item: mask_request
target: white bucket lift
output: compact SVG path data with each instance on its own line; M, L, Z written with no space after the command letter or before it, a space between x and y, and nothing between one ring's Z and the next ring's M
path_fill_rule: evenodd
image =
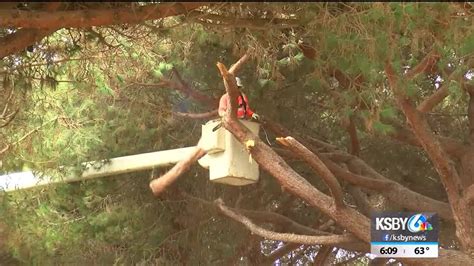
M212 129L216 127L220 122L220 120L212 120L202 126L202 135L198 146L208 152L205 156L198 161L200 165L209 170L210 181L230 185L241 186L257 182L259 177L259 169L258 165L251 157L249 153L246 149L232 134L222 127L213 132ZM172 165L190 156L196 148L194 147L183 148L168 150L147 153L114 158L107 161L109 162L98 169L92 166L97 163L93 162L84 163L88 166L81 176L71 176L60 179L55 179L46 176L40 177L36 176L31 172L24 172L8 174L0 176L0 191L12 191L30 188L57 183L72 182L101 177L120 174ZM257 135L259 131L259 123L241 120L242 123L252 132Z
M209 170L210 181L231 185L238 186L248 185L257 182L259 177L259 168L257 163L253 160L243 144L238 141L229 131L222 127L213 132L212 130L220 123L220 120L213 120L202 126L202 137L198 145L208 153L198 161L200 165ZM254 122L240 120L252 133L258 135L259 129L259 124Z

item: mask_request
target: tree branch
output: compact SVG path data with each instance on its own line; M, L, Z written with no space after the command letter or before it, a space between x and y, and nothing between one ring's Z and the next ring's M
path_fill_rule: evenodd
M448 83L441 85L441 86L437 91L427 98L420 103L417 108L420 112L425 113L429 112L436 106L445 98L449 95L448 84L450 83Z
M331 245L340 245L338 244L357 242L357 239L352 236L348 235L336 235L322 236L300 235L285 233L279 233L264 229L254 224L251 220L244 216L233 211L226 207L221 199L217 199L216 203L222 213L235 220L241 223L251 231L251 232L267 239L277 240L286 242L297 243L312 245L318 244Z
M468 123L469 129L469 140L471 144L474 144L474 87L469 87L467 90L467 91L469 95L468 112L467 110L468 115L468 119L469 125Z
M38 11L10 10L0 10L0 27L6 28L11 27L29 29L75 28L85 28L93 26L98 26L122 24L137 24L147 20L153 20L161 18L183 14L202 6L209 4L204 2L191 2L187 3L172 3L150 4L143 6L137 7L133 10L126 8L87 10L61 11L54 12Z
M223 64L218 61L217 66L223 79L227 94L229 95L229 99L230 107L226 110L226 114L224 118L230 121L235 121L241 125L241 124L237 119L237 98L239 94L235 78L232 72L228 72L227 68ZM234 71L239 68L245 60L241 58L235 65ZM240 64L237 63L240 61ZM242 57L245 58L246 56Z
M216 104L216 100L206 95L199 92L194 88L191 87L182 77L178 71L174 66L172 70L179 82L180 82L181 86L178 86L181 91L189 95L195 99L201 102L207 103L208 105L212 105Z
M50 27L52 28L42 30L36 29L29 29L23 28L0 39L0 60L6 56L20 52L24 50L29 46L34 43L41 41L45 37L55 32L59 27ZM49 2L44 5L45 12L48 13L53 12L59 9L62 3L60 2ZM0 15L0 20L2 19L2 15ZM0 9L0 13L2 12Z
M213 23L209 23L217 26L221 25L237 27L257 28L260 29L266 27L268 30L268 27L291 28L292 27L302 26L302 24L299 20L295 19L288 19L272 18L268 19L260 18L242 18L230 17L213 14L208 14L204 12L194 11L190 18L200 22L208 20L216 22L219 22L219 24Z
M442 83L440 87L431 95L425 99L419 104L417 108L420 112L425 113L429 112L436 106L443 101L443 99L447 97L449 94L449 86L454 78L455 80L464 74L459 70L453 70L446 79L446 81Z
M350 137L351 146L350 153L356 156L359 156L360 154L360 143L357 134L357 129L355 123L355 117L354 115L350 115L349 118L349 123L346 129Z
M419 64L410 70L405 74L405 78L409 79L413 79L414 78L418 75L425 72L430 70L436 65L440 58L440 54L434 49L424 57Z
M13 54L18 53L26 49L30 45L36 42L40 41L45 37L51 34L58 29L41 30L29 29L20 29L15 32L8 35L0 39L0 60L6 56Z
M190 166L206 154L206 151L205 151L199 147L196 147L195 151L187 158L179 162L171 169L161 177L152 181L151 181L149 185L154 195L157 196L173 183L185 172L190 168Z
M234 65L232 65L228 72L233 75L235 75L239 72L241 68L249 59L249 52L251 51L247 51Z
M302 234L325 235L329 235L330 233L303 225L285 216L278 213L273 212L252 210L233 208L227 207L231 210L242 214L248 217L261 222L265 222L279 225L283 227L288 227L296 233ZM217 205L213 202L208 201L201 198L195 197L184 192L182 193L184 196L186 198L214 208L217 208Z
M385 65L385 70L390 88L393 90L397 102L410 124L415 135L427 153L439 175L447 193L449 201L453 210L453 214L456 226L456 234L464 250L469 250L474 247L474 234L471 234L472 224L468 208L464 202L460 199L460 189L459 185L461 180L454 166L446 153L442 148L437 139L431 131L429 125L419 111L416 110L402 89L398 87L397 77L391 64L387 62Z
M395 128L394 132L390 134L391 137L399 141L418 147L422 147L421 143L413 133L413 132L404 126L399 124L392 120L388 121L382 121L391 125ZM452 138L447 137L443 136L436 136L440 144L446 153L455 157L460 158L464 155L464 151L465 147L461 142Z
M209 112L199 113L187 113L177 112L173 112L174 115L181 117L189 118L194 119L209 119L215 117L217 117L218 113L217 109Z
M353 173L345 170L339 166L335 163L327 159L323 158L322 160L331 171L337 176L348 182L353 185L362 187L370 189L377 191L382 192L386 190L389 190L391 186L391 182L384 180L380 180L359 175Z
M310 151L295 139L291 137L287 137L285 138L277 138L278 142L286 147L301 158L306 161L315 172L323 179L325 183L328 187L334 199L337 208L341 208L345 207L343 199L343 194L342 189L337 179L318 156L317 154Z

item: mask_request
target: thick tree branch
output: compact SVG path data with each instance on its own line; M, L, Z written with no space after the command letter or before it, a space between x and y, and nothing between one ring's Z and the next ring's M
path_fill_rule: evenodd
M223 79L227 94L229 95L229 102L230 108L227 109L226 114L224 118L230 121L232 120L235 121L241 125L241 123L237 121L237 117L236 113L237 109L237 98L239 95L235 78L232 72L228 72L228 71L225 66L221 63L217 63L217 66ZM238 70L240 64L236 63L235 65ZM245 62L245 60L244 60L240 60L238 61Z
M328 168L337 176L341 178L349 183L353 185L362 187L382 192L386 190L389 190L391 186L391 182L386 180L380 180L359 175L355 174L351 172L347 171L328 159L322 158L323 161Z
M236 75L238 71L239 72L242 67L249 59L249 52L251 51L247 51L234 65L232 65L228 72L233 75Z
M414 78L418 75L425 72L429 71L436 65L440 58L440 54L434 49L424 57L419 64L410 70L405 74L405 78L409 79L413 79Z
M241 223L251 231L251 232L267 239L277 240L286 242L297 243L312 245L318 244L329 245L340 245L338 244L357 242L357 239L350 235L336 235L322 236L300 235L285 233L279 233L264 229L254 224L251 220L244 216L233 211L226 207L221 199L217 199L216 203L222 213L235 220Z
M336 207L341 208L345 207L342 189L338 181L334 175L321 160L316 153L310 151L295 139L291 137L287 137L285 138L277 138L278 142L286 147L294 153L298 155L301 159L305 160L310 166L323 180L328 187L336 203Z
M453 79L457 79L463 76L463 72L459 69L457 70L452 71L446 79L434 93L422 101L417 107L417 108L420 112L425 113L429 112L446 98L449 94L449 89L448 89Z
M165 174L159 178L154 180L150 182L150 187L154 195L157 196L173 183L185 172L190 168L190 166L207 153L199 147L196 147L195 151L187 158L179 162L171 169Z
M397 103L405 115L410 124L415 135L427 153L439 175L444 186L447 192L448 198L453 210L453 213L456 226L456 233L463 249L468 250L474 249L474 234L471 234L472 226L470 214L466 204L460 197L460 187L459 187L460 178L453 164L446 153L442 148L437 139L431 131L429 125L419 111L414 108L412 104L401 88L399 88L398 81L394 70L391 64L387 62L385 66L385 71L389 84L395 95Z
M425 113L429 112L436 106L445 98L449 95L448 84L443 84L437 91L424 100L419 104L417 108L420 112Z
M59 27L52 27L48 29L29 29L23 28L0 39L0 60L6 56L20 52L25 50L30 45L40 41L45 37L55 32ZM62 3L60 2L49 2L44 5L45 12L52 12L59 9ZM0 13L2 12L0 9ZM1 21L1 14L0 19Z
M423 147L419 141L412 131L406 127L401 125L393 120L389 121L382 121L391 125L396 129L390 135L391 137L397 140L408 144L414 146L419 147ZM457 158L461 158L464 154L465 146L459 141L455 139L443 136L436 136L440 144L446 153Z
M350 115L349 118L349 123L346 128L347 131L350 137L351 146L350 147L350 153L356 156L359 156L360 154L360 143L358 138L356 125L355 122L355 117L354 115Z
M0 39L0 60L6 56L13 54L18 53L26 49L30 45L41 40L45 37L51 34L58 29L39 30L31 29L20 29L15 32L8 35Z
M144 6L137 7L132 10L128 8L85 10L63 11L52 12L40 11L6 10L0 10L0 27L7 28L7 27L41 29L64 28L85 28L93 26L98 26L122 24L137 24L147 20L152 20L176 15L185 14L191 10L208 4L204 2L190 2L188 3L173 3L151 4Z
M269 19L257 18L240 18L223 16L215 14L208 14L204 12L194 11L190 18L196 21L200 22L205 21L203 22L212 21L208 24L230 26L235 27L258 28L258 29L271 27L282 28L288 28L302 26L302 24L299 20L295 19L287 19L273 18ZM220 24L216 24L217 21Z

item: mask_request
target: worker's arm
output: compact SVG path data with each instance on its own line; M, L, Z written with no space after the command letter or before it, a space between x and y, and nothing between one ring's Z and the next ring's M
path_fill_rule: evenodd
M218 113L220 117L224 117L227 110L229 104L228 100L229 98L227 93L225 93L220 99L218 110Z

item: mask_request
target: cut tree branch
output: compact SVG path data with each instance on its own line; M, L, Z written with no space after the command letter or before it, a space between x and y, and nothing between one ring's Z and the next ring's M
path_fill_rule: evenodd
M199 147L196 147L195 151L187 158L179 162L170 170L161 177L150 182L150 187L154 195L157 196L160 194L168 187L173 183L185 172L190 168L190 166L206 154L206 151L205 151Z
M250 56L249 55L250 51L248 51L233 65L232 65L228 72L233 75L234 75L238 72L239 72L243 65L248 61Z
M244 216L233 211L226 207L221 199L217 199L216 203L222 213L235 220L241 223L251 231L251 232L267 239L277 240L286 242L306 244L309 245L321 244L326 245L337 245L345 243L350 243L357 242L357 239L350 235L336 235L322 236L300 235L293 234L287 233L280 233L268 230L265 229L254 224L251 220Z
M345 207L344 201L343 199L344 195L341 187L338 181L334 175L321 160L316 153L313 153L292 137L287 137L285 138L277 138L278 142L286 147L301 158L307 162L310 166L323 180L328 187L336 203L336 207L341 208Z
M191 2L187 3L172 3L150 4L143 6L137 7L133 10L126 8L86 10L60 11L53 12L41 11L7 10L0 10L0 27L6 28L11 27L29 29L75 28L86 28L94 26L98 26L124 24L137 24L147 20L153 20L176 15L185 14L192 10L208 4L204 2Z

